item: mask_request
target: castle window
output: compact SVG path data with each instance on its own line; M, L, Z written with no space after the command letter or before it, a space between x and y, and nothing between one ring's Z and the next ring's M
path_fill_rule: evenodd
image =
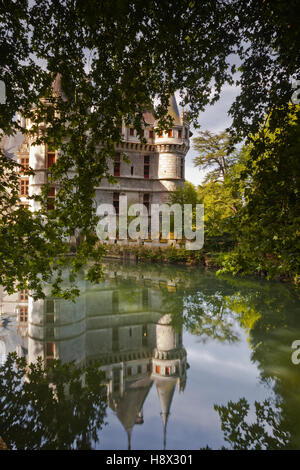
M171 371L170 367L166 367L165 370L165 375L170 375Z
M144 156L144 178L149 179L150 169L150 157L148 156Z
M149 301L148 288L143 288L142 293L142 297L143 307L147 308L149 303Z
M48 323L53 324L54 322L54 314L52 313L48 313L50 314L46 314L46 323Z
M118 369L113 369L113 390L114 392L118 392L120 387L120 370Z
M142 346L146 347L148 344L147 327L147 325L143 325L142 332Z
M113 194L113 205L115 209L117 216L119 213L119 193L115 192Z
M113 351L117 351L119 348L119 331L117 327L113 327L112 332L112 349Z
M149 133L149 138L153 139L154 135L154 134L153 130L150 130Z
M183 178L184 178L184 158L181 158L180 163L180 177Z
M114 290L112 294L112 313L118 313L119 311L119 294L117 290Z
M55 191L55 188L53 187L52 186L49 190L47 204L47 209L49 210L53 210L54 208Z
M188 136L188 130L189 129L185 128L185 137L187 140Z
M54 300L49 299L47 300L46 301L46 313L54 313Z
M158 365L157 364L155 370L158 375L160 372L160 366Z
M168 137L172 137L173 135L173 130L171 129L169 129L168 133Z
M49 168L54 164L56 160L55 156L55 152L48 152L47 157L47 168Z
M28 299L28 294L27 290L22 290L24 291L20 291L19 294L19 300L22 301L27 301Z
M180 130L182 129L178 130L178 138L181 139L182 137L182 130Z
M49 357L54 357L55 346L54 342L48 342L50 343L46 343L46 356Z
M20 172L22 173L26 173L26 170L30 169L29 168L29 158L27 157L25 157L20 159L20 162L22 166L22 168L20 168Z
M135 174L134 173L134 168L135 167L131 166L131 175Z
M114 160L114 176L120 176L120 155L119 153L115 155Z
M148 194L144 194L143 197L143 204L146 208L149 214L150 199L150 195Z
M22 322L27 322L28 318L28 307L20 307L19 310L19 321Z
M52 327L49 328L49 326L46 330L46 334L49 339L55 338L54 337L54 328Z
M115 368L114 370L113 368L113 379L114 383L120 383L120 373L119 369Z
M130 128L130 136L134 136L134 129L132 128Z
M54 200L50 198L49 198L47 202L47 210L54 210Z
M22 196L27 196L29 193L29 178L25 178L20 180L20 193L18 193Z
M132 375L132 368L131 367L127 367L127 375L130 376Z

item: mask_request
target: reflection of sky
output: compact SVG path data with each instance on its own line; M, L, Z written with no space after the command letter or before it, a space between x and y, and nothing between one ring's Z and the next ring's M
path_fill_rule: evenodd
M185 391L179 395L177 388L174 395L168 424L167 439L167 449L198 449L207 445L212 448L220 448L224 443L218 414L213 408L214 404L226 405L229 400L236 402L244 396L252 406L255 400L262 401L270 395L269 390L259 383L259 374L257 369L250 359L251 351L247 342L245 333L240 328L239 335L242 341L229 345L223 344L210 340L203 344L199 342L199 338L185 332L183 336L183 344L187 351L187 361L190 366L187 372L187 381ZM144 405L144 425L135 425L132 435L132 449L161 449L163 442L163 429L159 403L156 389L153 385ZM107 420L109 424L100 432L100 440L97 447L104 449L127 449L127 435L118 419L112 411L108 410Z

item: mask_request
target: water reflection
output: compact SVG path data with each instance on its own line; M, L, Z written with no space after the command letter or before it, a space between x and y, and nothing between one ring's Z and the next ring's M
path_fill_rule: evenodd
M263 383L271 399L255 405L241 395L239 400L226 402L222 374L216 370L211 387L218 392L218 403L208 402L204 405L218 413L224 440L232 448L300 448L300 378L297 366L292 365L290 345L294 339L300 339L299 295L296 291L280 284L228 278L218 280L213 273L203 273L200 269L146 265L125 265L110 263L105 266L105 280L96 287L82 280L80 284L81 295L75 303L48 297L35 301L24 293L9 298L2 294L2 325L0 336L0 353L4 362L7 352L15 350L30 363L36 363L39 356L49 368L57 358L66 364L74 361L78 368L100 364L106 392L106 402L127 434L130 449L133 429L139 430L144 422L144 411L154 387L161 417L161 441L166 448L168 427L171 411L175 417L180 408L174 408L174 396L189 387L187 377L189 348L187 353L183 343L183 332L190 348L191 338L196 338L199 345L199 366L205 359L205 351L217 345L230 353L238 363L241 349L247 347L250 360L257 368L258 383ZM188 372L194 388L195 379L204 381L205 376L192 367ZM182 430L182 448L190 448ZM188 413L190 404L185 401L184 405ZM203 444L199 437L197 449ZM193 434L197 434L197 422ZM113 448L119 448L117 440ZM196 409L191 412L198 417ZM251 406L253 410L248 417Z

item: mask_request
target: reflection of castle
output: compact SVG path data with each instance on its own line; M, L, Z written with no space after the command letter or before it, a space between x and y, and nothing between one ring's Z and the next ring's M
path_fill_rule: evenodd
M184 390L186 378L186 352L182 345L182 334L171 326L171 315L164 309L163 290L168 291L176 289L174 283L162 278L159 282L155 279L133 283L111 271L105 281L96 287L90 288L82 284L81 289L82 293L75 304L59 299L48 298L36 301L29 297L28 306L28 361L33 363L39 355L49 364L55 357L65 361L75 360L79 364L91 363L96 360L101 362L106 378L108 404L118 417L127 433L129 447L133 425L143 424L143 405L154 382L160 402L164 431L164 444L165 446L167 422L176 385L180 391Z
M16 352L20 355L27 355L27 343L28 321L28 297L26 292L22 291L12 295L8 295L0 286L0 364L5 362L7 354L11 352Z

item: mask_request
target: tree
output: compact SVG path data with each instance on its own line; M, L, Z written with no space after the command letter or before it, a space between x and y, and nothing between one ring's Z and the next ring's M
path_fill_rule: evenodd
M273 130L273 115L270 120L253 139L253 144L249 144L244 151L248 154L246 166L240 177L241 184L245 183L243 195L245 203L241 208L233 223L237 239L235 250L225 258L224 268L233 272L263 272L270 278L276 275L287 276L299 282L300 253L299 236L299 188L300 166L299 154L300 148L300 127L299 122L300 110L293 107L281 126Z
M159 126L169 129L171 120L167 113L169 96L179 89L182 105L189 106L190 120L196 123L199 112L219 98L222 85L240 83L241 93L230 111L234 119L235 140L254 132L272 109L282 107L281 116L285 116L288 102L292 93L291 81L299 69L300 59L298 44L299 36L296 17L297 1L290 2L288 9L282 0L263 2L256 0L209 1L197 2L185 0L175 6L170 0L150 1L83 2L66 0L41 0L34 2L21 1L1 2L0 18L1 78L5 83L7 90L6 105L0 105L0 127L4 134L12 134L17 131L24 132L14 117L19 110L34 123L30 136L36 143L43 142L61 150L61 157L53 170L53 181L59 182L61 190L57 193L55 210L48 214L43 208L40 214L43 223L38 231L35 214L24 213L27 229L22 237L22 227L17 213L11 213L10 228L3 222L1 228L2 237L8 236L18 255L27 239L26 253L20 270L19 265L20 256L14 256L13 249L3 253L7 265L2 272L1 281L7 288L14 289L26 285L38 295L42 292L40 274L57 278L55 293L59 292L62 265L70 263L65 244L66 237L72 236L75 228L81 231L81 243L72 261L71 277L74 277L88 256L94 263L88 270L88 279L97 281L101 275L101 250L93 233L97 220L93 203L94 191L102 177L108 176L107 160L113 156L116 144L120 141L119 127L122 121L133 124L141 136L143 110L157 97L159 103L155 111ZM52 85L58 75L61 79L62 94L54 97ZM10 193L3 179L3 197L7 199ZM67 175L71 167L75 169L75 176L70 180ZM2 157L2 165L10 171L8 160ZM233 54L237 54L239 69L232 62ZM35 236L34 242L30 240L30 225ZM48 196L45 187L44 202Z
M221 421L221 427L224 434L224 438L231 446L231 450L280 450L289 448L291 438L290 433L286 430L283 422L281 405L273 400L266 400L262 403L255 401L255 413L256 421L252 423L247 423L248 414L250 410L250 406L245 398L241 398L237 403L228 402L227 406L221 406L215 405L214 408L219 414Z
M97 364L82 369L73 363L64 364L55 359L51 367L45 368L42 359L38 358L36 363L27 364L26 359L18 357L15 353L11 353L4 364L0 368L0 402L1 436L8 448L20 450L62 449L91 449L92 441L96 442L99 438L98 434L102 427L106 411L106 397L103 382L103 374Z
M203 170L208 170L204 181L197 189L198 197L198 201L204 205L205 211L204 215L205 225L205 242L206 248L218 251L232 249L235 243L235 235L232 226L232 220L242 205L242 200L243 190L238 182L241 171L245 168L245 152L235 150L231 145L231 139L229 134L225 131L215 134L209 131L199 132L199 135L193 139L194 149L199 153L194 159L195 166Z
M205 175L204 184L208 182L224 181L226 175L228 171L237 160L237 152L231 148L230 135L225 131L215 134L207 130L198 133L198 136L193 139L193 146L198 154L194 159L194 166L204 170L211 170Z
M184 207L184 204L191 204L195 207L198 201L197 191L195 187L191 182L185 181L184 186L185 187L179 187L174 191L170 194L169 198L171 204L179 204Z

